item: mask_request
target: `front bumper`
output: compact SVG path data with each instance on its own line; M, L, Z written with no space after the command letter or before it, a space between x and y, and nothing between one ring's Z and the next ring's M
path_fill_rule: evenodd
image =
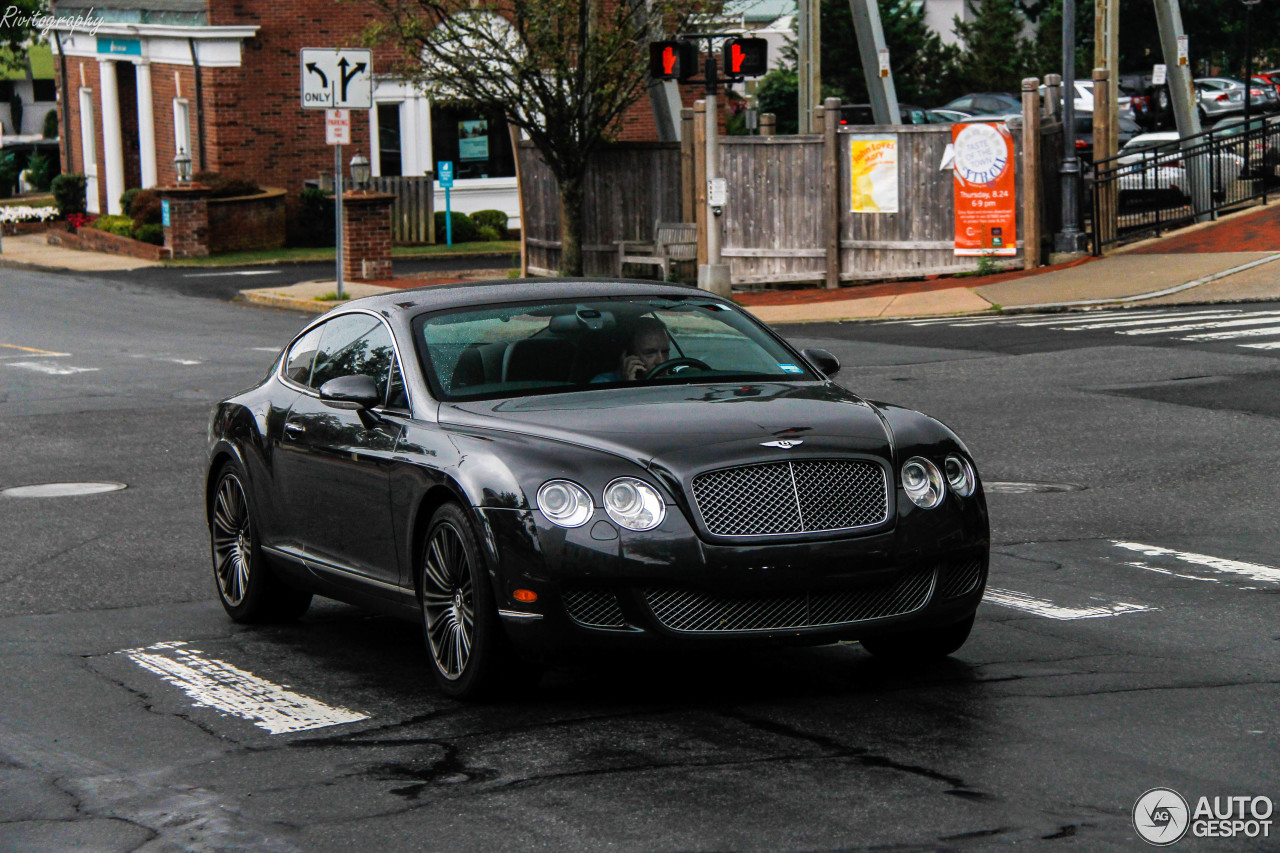
M560 656L586 650L734 645L819 644L915 628L940 627L965 619L976 610L986 584L989 540L986 507L980 495L925 512L910 506L887 526L863 535L791 541L712 544L700 538L676 509L658 530L643 535L620 530L598 517L570 531L550 525L535 511L481 509L492 558L494 590L508 634L523 652L537 656ZM532 604L518 603L512 595L516 589L533 590L539 598Z

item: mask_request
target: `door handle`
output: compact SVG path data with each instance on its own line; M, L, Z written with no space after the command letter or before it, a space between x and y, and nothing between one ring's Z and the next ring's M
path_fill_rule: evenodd
M284 425L284 429L288 437L296 437L304 434L306 430L306 426L293 422L288 422Z

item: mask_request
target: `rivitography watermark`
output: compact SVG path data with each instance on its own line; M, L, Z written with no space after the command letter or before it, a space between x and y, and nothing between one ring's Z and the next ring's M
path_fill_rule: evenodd
M94 14L95 10L92 6L87 12L74 15L61 16L28 11L9 4L0 18L0 33L10 30L19 29L37 31L41 39L48 40L53 29L66 30L72 33L82 31L95 36L105 20Z

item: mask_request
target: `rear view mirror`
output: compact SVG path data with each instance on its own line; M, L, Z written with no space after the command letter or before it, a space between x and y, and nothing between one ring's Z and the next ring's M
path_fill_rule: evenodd
M828 377L833 377L840 369L840 363L836 356L826 350L818 348L807 348L802 350L802 354L811 364Z

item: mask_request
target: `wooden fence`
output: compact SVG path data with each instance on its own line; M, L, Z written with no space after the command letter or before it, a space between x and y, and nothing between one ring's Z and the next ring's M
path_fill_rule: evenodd
M952 134L950 125L882 127L842 127L804 136L728 137L720 138L720 173L728 185L728 203L723 212L722 256L735 286L824 280L828 286L976 270L978 258L955 256L954 172L941 168ZM692 111L686 110L683 147L680 143L634 143L608 147L597 158L588 174L583 239L585 275L615 275L618 240L650 240L654 221L680 221L703 207L691 203L699 190L701 134L696 133ZM556 181L529 142L520 145L520 169L528 269L532 275L553 275L559 264L559 206ZM897 139L899 202L897 213L853 213L851 207L850 160L853 140L869 135ZM1040 129L1039 233L1043 259L1049 255L1044 235L1052 235L1060 218L1056 176L1062 137L1061 124L1047 117ZM1024 264L1025 218L1022 132L1014 130L1018 254L997 259L1007 269Z
M392 242L399 244L435 243L434 204L434 174L421 176L370 177L370 190L396 195L391 211L392 225ZM320 179L320 188L329 192L333 192L333 176L321 174ZM344 179L344 190L349 188Z

